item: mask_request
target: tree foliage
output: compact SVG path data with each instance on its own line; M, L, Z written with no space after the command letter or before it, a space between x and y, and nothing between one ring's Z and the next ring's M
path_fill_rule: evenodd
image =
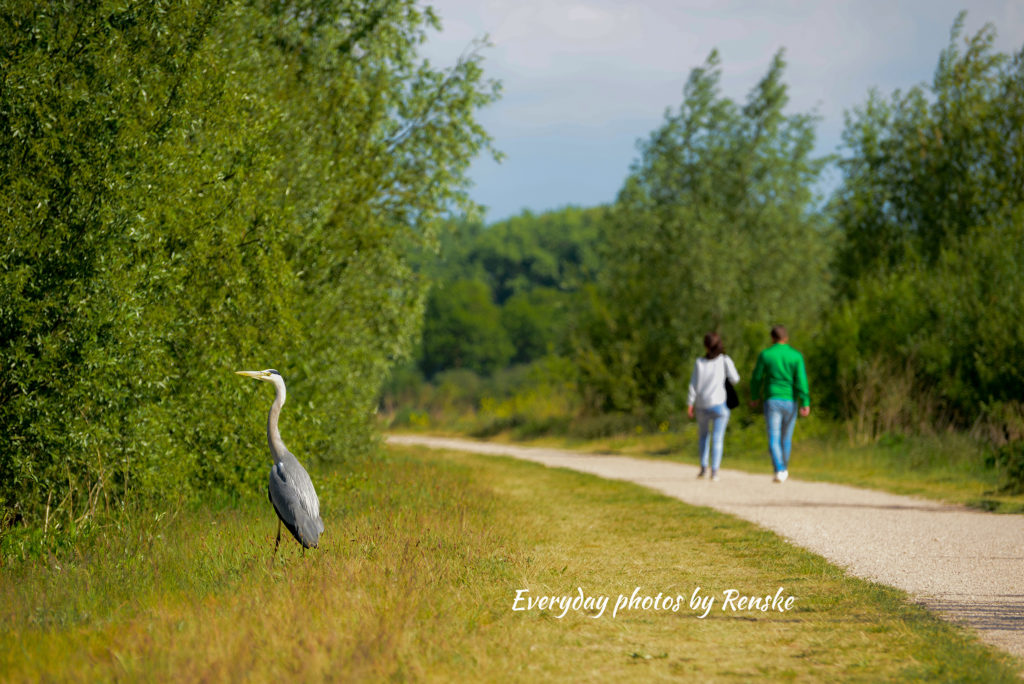
M1024 438L1024 411L1020 410L1024 384L1019 362L1024 356L1024 344L1017 319L1021 307L1024 217L1024 49L1012 56L993 52L994 30L990 25L969 38L962 35L964 14L954 23L948 47L941 53L932 84L893 94L887 103L876 92L847 118L844 182L833 201L833 211L842 236L835 269L840 277L842 298L828 320L827 344L818 355L836 401L851 412L850 400L874 385L905 376L904 389L879 388L899 397L901 410L915 412L912 424L943 422L962 427L986 424L996 441ZM873 420L868 430L886 429Z
M421 368L428 377L449 369L469 369L485 375L507 365L514 351L501 320L501 310L493 301L487 285L477 280L460 280L432 289L425 315Z
M873 91L864 104L848 114L843 140L847 153L841 163L843 182L832 201L835 217L844 238L835 262L844 292L853 293L860 275L873 275L922 258L926 264L934 264L944 247L979 226L1007 220L1024 199L1024 65L1019 52L1016 57L992 51L995 29L989 25L971 37L963 37L964 13L955 21L948 46L940 55L932 84L893 93L888 101Z
M496 96L496 86L484 80L477 52L448 69L438 69L417 57L417 48L438 18L411 0L382 3L346 0L37 3L13 0L0 11L0 355L0 506L27 517L50 505L77 517L126 498L188 496L194 491L247 489L264 473L261 423L269 397L231 375L232 369L275 366L290 380L290 444L308 457L337 458L366 449L372 437L367 424L377 386L391 361L408 353L422 307L423 285L408 266L409 249L436 241L436 218L454 202L465 202L465 170L471 156L489 144L473 113Z
M719 330L741 362L750 355L772 323L810 324L828 295L829 236L814 205L813 188L826 160L813 157L814 116L784 113L788 98L783 78L785 63L781 52L775 55L765 75L741 105L720 94L720 61L714 51L705 64L691 72L679 111L666 113L664 124L640 145L640 156L623 186L601 239L603 266L589 317L579 336L578 357L593 400L605 409L630 410L653 405L686 381L705 331Z
M466 368L486 375L508 363L530 363L551 354L566 354L579 288L593 280L598 269L596 240L604 212L602 208L583 209L570 207L535 215L529 212L486 227L479 222L463 219L442 235L439 259L429 254L420 265L420 271L434 282L426 314L420 368L428 378L447 369Z
M482 280L491 290L497 304L504 304L508 297L540 287L569 293L594 280L598 267L598 232L605 213L601 207L584 209L572 206L539 214L526 211L519 215L487 226L478 221L462 220L443 236L439 259L425 265L425 271L438 281L466 278Z

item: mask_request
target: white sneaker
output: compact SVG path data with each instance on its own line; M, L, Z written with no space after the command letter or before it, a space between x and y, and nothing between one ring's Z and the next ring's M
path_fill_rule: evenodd
M776 473L773 481L780 483L785 481L788 477L788 470L784 470Z
M718 472L712 471L711 481L716 482L720 480Z

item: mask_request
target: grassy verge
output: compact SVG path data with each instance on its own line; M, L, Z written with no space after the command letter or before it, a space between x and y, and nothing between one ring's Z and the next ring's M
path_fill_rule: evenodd
M1000 473L984 461L977 444L966 436L953 433L925 437L886 436L874 443L853 444L837 425L813 417L797 421L790 472L796 478L834 482L935 499L1000 513L1024 513L1024 493L1011 494L1001 490L1002 480ZM490 435L489 439L668 460L698 465L696 424L691 421L671 426L663 425L659 432L635 431L589 439L555 435L525 438L512 429ZM770 475L771 468L762 418L742 407L734 412L727 432L723 467Z
M319 475L327 531L321 549L302 558L292 542L274 565L268 563L276 522L266 502L160 518L139 516L59 556L8 563L0 576L0 678L12 680L326 679L635 680L682 677L704 680L882 680L1015 681L1020 662L978 644L968 633L938 620L896 591L851 578L821 559L745 522L653 494L643 488L509 460L407 448L368 465L359 475ZM519 590L521 597L578 595L610 598L605 613L512 608ZM774 594L779 587L795 598L790 611L722 610L723 591L734 589L745 595ZM639 588L640 596L685 596L679 610L628 608L611 615L617 597ZM687 604L696 588L717 601L705 618Z

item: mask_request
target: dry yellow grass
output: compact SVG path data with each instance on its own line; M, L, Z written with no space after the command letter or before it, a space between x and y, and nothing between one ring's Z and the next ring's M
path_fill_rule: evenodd
M682 677L704 680L794 679L807 681L917 679L1011 681L1018 665L905 601L899 593L858 580L748 524L626 485L511 461L411 449L395 450L359 475L318 477L328 530L320 550L301 556L293 543L272 567L268 562L275 522L268 507L257 501L243 508L180 515L176 520L144 523L120 536L108 534L65 558L9 566L0 578L0 676L7 680L385 680L644 680ZM576 594L614 597L640 586L642 594L690 594L697 587L713 597L732 587L745 594L773 594L780 585L797 599L789 612L721 611L718 604L703 620L693 611L632 610L594 618L582 612L512 611L516 591L527 588L531 596Z

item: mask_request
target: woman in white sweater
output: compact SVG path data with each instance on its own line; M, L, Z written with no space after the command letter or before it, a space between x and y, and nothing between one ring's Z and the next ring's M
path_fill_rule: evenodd
M723 452L724 437L730 414L730 410L726 403L726 377L734 386L740 379L733 360L725 354L721 337L712 331L705 336L704 343L707 353L695 361L688 392L688 414L690 418L697 417L699 438L698 446L701 465L698 477L704 477L707 473L710 455L711 481L717 481Z

